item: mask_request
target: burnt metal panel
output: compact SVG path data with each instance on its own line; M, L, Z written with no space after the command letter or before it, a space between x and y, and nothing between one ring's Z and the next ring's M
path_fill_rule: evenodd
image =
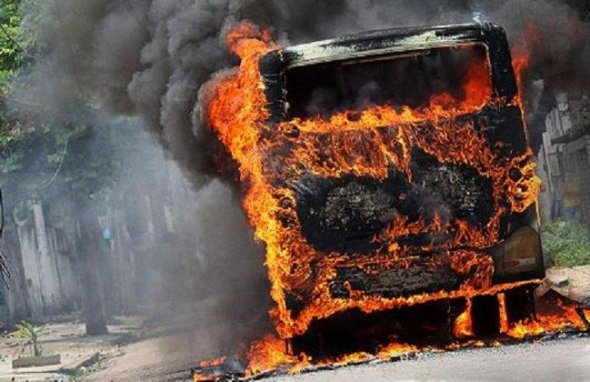
M405 28L388 29L362 33L308 44L299 45L270 52L261 58L260 67L267 97L270 116L269 123L276 123L286 119L286 99L284 91L284 73L289 67L311 65L323 62L339 61L376 55L391 54L435 48L451 47L472 43L481 43L487 47L491 68L493 96L503 98L508 104L517 96L517 86L512 66L512 61L506 35L503 29L497 25L486 23L431 27Z
M487 105L473 113L452 116L452 120L436 122L473 127L507 161L524 154L529 149L520 107L515 101L517 89L508 42L504 30L494 24L468 24L450 26L392 29L369 32L272 51L262 57L259 64L265 88L269 118L262 139L274 143L266 148L263 163L268 182L278 189L290 189L296 200L295 204L287 198L281 201L282 214L276 215L284 227L300 229L303 237L318 253L310 263L297 265L298 269L307 269L305 283L284 291L287 308L295 319L313 298L313 287L320 276L315 263L329 258L330 270L329 291L332 299L347 299L352 290L364 296L378 296L392 298L430 292L455 290L473 275L474 270L461 275L444 262L433 268L428 260L444 258L441 248L449 252L472 249L484 256L488 249L479 247L445 248L449 233L427 232L396 238L396 243L407 248L416 248L412 255L417 261L408 267L390 266L378 262L368 271L364 267L352 265L353 261L372 262L387 251L388 241L381 242L378 234L388 227L396 213L413 221L432 219L435 213L447 219L460 219L482 228L484 232L494 212L491 180L467 166L442 163L423 152L412 152L411 170L414 177L411 182L391 166L385 179L348 175L336 177L320 176L306 169L303 163L289 167L284 164L301 141L317 140L318 145L328 144L337 132L328 133L300 132L296 127L275 129L276 124L287 120L287 102L285 73L289 68L409 52L438 48L456 47L468 44L481 44L486 47L491 73L492 97ZM500 220L500 242L522 227L531 224L536 220L535 205L521 213L505 213ZM415 126L419 134L430 136L436 134L434 123L426 121ZM381 137L394 134L396 126L384 126L377 130ZM518 280L526 280L543 273L541 267L538 273L519 275ZM361 151L351 150L350 155L364 155ZM429 205L428 200L437 201Z
M397 214L408 216L413 222L421 218L431 222L435 214L449 220L462 219L482 227L487 224L493 213L492 207L493 203L492 185L490 180L482 177L474 170L466 166L438 163L435 158L423 152L414 151L412 168L415 180L411 183L392 166L389 170L389 177L384 180L349 175L338 178L325 178L308 174L293 186L297 200L297 212L303 234L308 242L321 251L337 251L341 253L366 253L377 250L385 244L374 241L373 237L385 228ZM421 234L399 238L398 242L403 245L417 246L435 243L443 243L450 238L439 232L425 232Z
M341 299L350 298L349 289L355 291L361 291L367 295L388 298L392 298L439 291L450 291L458 288L462 280L450 267L443 265L435 268L419 264L406 268L397 267L388 269L382 269L377 273L370 273L358 267L336 267L336 278L329 283L331 297Z

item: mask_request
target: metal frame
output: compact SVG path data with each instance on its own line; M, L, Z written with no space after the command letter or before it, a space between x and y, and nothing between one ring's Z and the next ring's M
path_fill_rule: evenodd
M277 123L286 120L285 72L288 68L367 57L375 55L400 53L435 48L455 47L465 44L481 43L486 46L490 63L492 82L493 98L502 99L507 103L512 102L517 94L517 85L513 71L509 47L506 35L502 28L493 24L467 24L444 26L409 28L398 28L374 31L306 44L298 45L270 52L261 58L260 66L268 102L267 107L270 113L269 123Z

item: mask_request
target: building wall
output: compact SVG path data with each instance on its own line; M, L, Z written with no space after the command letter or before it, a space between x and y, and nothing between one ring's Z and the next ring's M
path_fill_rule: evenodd
M555 97L556 105L548 114L545 121L545 132L543 136L543 146L538 156L539 164L539 173L544 182L544 189L541 202L543 216L547 219L561 219L578 221L590 226L590 170L590 105L590 100L585 94L569 95L559 92Z
M579 220L590 226L590 136L586 135L564 145L564 161L565 173L562 190L563 194L563 204L566 209L572 209L567 213L572 214L574 219Z
M77 306L76 301L78 297L75 286L71 259L58 251L55 245L55 241L50 239L53 235L51 228L46 225L46 212L40 201L32 201L25 206L21 206L15 215L20 214L20 218L15 219L20 251L19 257L22 263L23 277L30 311L30 319L37 320L63 312L65 308ZM15 293L12 287L8 293Z
M179 226L190 227L195 225L194 206L197 200L196 193L177 167L172 162L162 161L163 165L150 170L149 176L138 176L121 189L97 216L102 232L97 232L104 244L99 255L105 257L105 269L96 269L101 276L108 313L115 314L135 311L138 306L159 302L164 277L158 268L161 257L170 255L158 251L160 238L175 233ZM66 199L50 203L34 200L22 204L9 221L2 243L13 277L9 280L10 288L6 293L4 304L0 297L0 318L9 324L24 319L41 322L57 315L81 310L80 280L77 265L79 230L75 207ZM110 236L104 233L105 228L110 231Z

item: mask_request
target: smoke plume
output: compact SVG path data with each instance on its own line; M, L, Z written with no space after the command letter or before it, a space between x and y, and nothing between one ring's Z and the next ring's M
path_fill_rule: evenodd
M70 121L80 118L78 104L90 103L116 115L134 115L140 117L197 186L202 186L216 170L210 157L220 146L213 135L195 114L199 100L199 88L217 72L235 66L238 60L227 53L223 36L229 27L245 19L270 29L281 45L301 43L371 29L406 26L491 21L506 28L512 46L527 51L530 57L528 80L552 89L568 88L585 83L590 65L590 28L585 19L586 1L530 0L498 1L474 0L325 0L51 0L37 2L25 16L24 28L42 37L36 62L24 76L15 95L14 110L26 115L40 114L55 121ZM250 239L234 230L248 233L242 214L230 206L238 204L215 184L200 208L200 229L213 231L224 222L239 220L225 236L202 234L203 240L224 242L225 246L209 246L227 253L219 258L243 258L258 250L245 248L241 243ZM257 264L261 264L261 257L255 256Z
M114 113L134 114L142 117L177 161L199 180L213 169L210 156L215 140L197 118L192 118L200 87L216 71L236 64L235 59L229 56L224 46L223 35L229 26L245 19L271 28L282 44L292 44L365 30L400 26L482 21L492 21L505 27L512 44L528 51L531 57L530 78L542 79L551 87L568 87L588 77L586 71L590 64L589 27L582 17L585 8L575 1L576 7L559 0L520 0L508 2L492 2L483 0L437 1L334 0L319 2L308 0L287 1L277 0L185 0L175 1L153 0L54 0L41 4L41 14L34 14L34 28L42 37L42 55L26 80L30 86L20 97L22 105L43 105L43 114L67 120L76 114L76 105L81 99L98 104Z

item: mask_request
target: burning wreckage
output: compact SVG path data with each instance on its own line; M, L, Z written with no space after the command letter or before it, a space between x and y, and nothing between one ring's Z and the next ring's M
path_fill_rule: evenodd
M271 39L269 33L244 22L227 35L228 47L241 58L240 68L215 80L207 89L205 103L209 125L237 164L245 190L244 207L257 239L266 244L266 259L275 307L271 313L278 335L254 343L246 357L247 367L226 359L203 363L194 380L213 378L220 373L252 376L279 366L294 371L323 362L347 361L409 349L443 337L455 339L494 338L500 335L523 336L533 326L534 306L532 290L545 275L535 204L540 185L528 144L518 86L518 74L527 57L512 57L503 28L490 24L481 24L381 30L281 49Z

